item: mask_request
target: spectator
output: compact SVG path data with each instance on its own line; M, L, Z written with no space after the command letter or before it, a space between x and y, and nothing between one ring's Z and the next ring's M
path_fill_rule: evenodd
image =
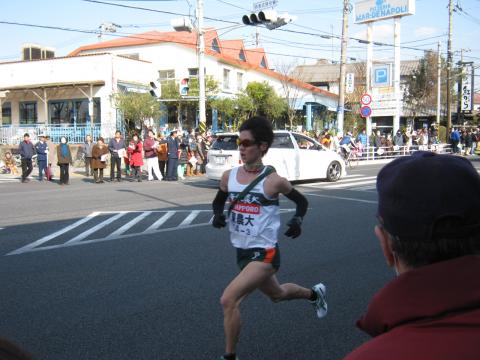
M141 182L142 180L143 152L143 147L142 143L137 134L134 134L132 139L127 150L129 155L130 155L129 159L129 163L131 167L133 175L137 180L137 182Z
M458 153L460 150L461 145L460 144L460 135L459 131L454 128L453 127L450 136L450 141L452 148L452 152L454 153Z
M91 135L87 135L84 143L82 147L85 158L84 160L85 162L85 172L87 177L92 176L93 176L93 169L91 168L92 154L92 150L94 145L92 141Z
M178 180L177 173L178 159L179 141L177 137L177 130L173 130L168 138L163 142L167 143L167 153L168 157L167 170L167 174L166 181L174 181Z
M331 135L327 133L322 138L321 143L325 148L329 149L331 148L331 144L332 140Z
M186 141L181 141L179 145L179 154L178 158L177 175L181 180L185 180L185 174L188 161L188 156L190 152L187 139L184 140ZM181 135L179 135L180 140L181 139Z
M29 181L28 177L31 173L33 169L32 160L34 153L34 147L30 140L30 137L28 133L24 133L24 140L20 143L19 148L19 152L21 157L22 175L21 179L22 183L28 182Z
M92 147L92 166L94 174L94 179L95 183L104 183L103 177L104 175L104 170L106 167L106 162L109 151L107 147L104 142L104 139L101 137L99 137L96 144Z
M462 136L463 137L462 142L464 145L464 155L466 156L470 155L472 147L473 142L472 141L472 137L470 131L465 131Z
M357 142L361 142L363 148L366 148L368 144L368 138L366 134L366 129L364 129L358 134L357 138Z
M168 157L167 144L163 142L165 137L163 133L159 132L161 133L158 133L158 139L159 145L157 151L158 160L160 172L161 172L162 178L166 178L166 168Z
M471 360L480 359L480 295L478 284L480 273L480 213L477 208L480 201L480 176L469 161L463 158L426 152L418 152L410 156L396 159L382 169L377 177L378 209L377 215L379 222L375 229L384 256L388 265L394 269L399 276L390 282L373 297L364 316L357 323L358 327L374 337L347 356L345 360L358 360L385 359L392 360L419 359L423 360L454 359ZM422 200L419 206L411 206L418 203L418 194L422 194Z
M205 172L206 159L206 155L205 146L203 142L203 137L199 134L197 137L195 154L197 161L196 166L196 170L194 173L195 175L200 176L204 174Z
M477 147L477 135L476 130L472 130L471 135L472 146L471 150L470 155L475 155L475 151Z
M48 148L48 155L47 160L48 164L48 168L47 172L48 176L48 180L51 181L53 180L53 174L55 170L55 164L57 164L56 150L56 146L55 145L51 140L49 136L46 136L46 141Z
M377 130L375 135L374 138L374 142L375 150L377 150L382 147L382 138L380 130Z
M71 151L69 145L67 144L67 140L65 136L62 136L60 143L57 147L57 154L58 164L60 167L60 185L69 185L69 165L72 164L72 160Z
M154 181L154 174L158 180L162 180L162 176L159 167L158 156L157 152L160 144L160 142L156 141L154 132L150 129L148 132L148 137L144 140L143 147L147 164L148 181Z
M117 182L121 182L121 163L122 159L125 155L125 143L120 131L116 130L114 138L110 140L109 145L109 150L111 154L111 162L110 181L113 182L114 180L115 166L117 170Z
M39 142L35 145L35 149L37 154L37 159L39 175L38 176L39 181L43 181L43 175L45 172L45 180L48 180L47 166L48 154L48 145L45 141L45 136L46 135L42 134L39 137Z
M397 130L396 134L393 139L394 149L394 151L398 154L401 149L403 148L404 144L404 139L402 134L400 130Z
M12 174L13 175L18 175L18 170L14 159L11 152L9 151L7 151L4 156L4 163L8 173Z

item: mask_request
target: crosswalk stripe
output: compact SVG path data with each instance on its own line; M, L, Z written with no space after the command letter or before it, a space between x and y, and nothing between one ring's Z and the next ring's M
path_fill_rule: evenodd
M347 183L354 183L359 181L360 180L370 180L375 179L378 177L376 176L369 176L371 177L365 177L352 179L348 179L342 180L344 179L339 180L337 183L329 183L326 185L331 185Z
M122 234L139 222L152 213L151 211L147 211L142 213L121 227L109 235L107 238L111 238L116 237Z
M66 244L69 244L79 242L100 229L113 222L125 215L128 214L125 212L121 212L116 215L100 223L86 231L80 234L72 239L67 241Z
M187 226L191 224L196 217L197 217L200 212L201 211L195 210L194 210L180 223L179 227Z
M170 218L175 214L175 211L167 211L164 215L155 222L148 228L143 232L146 233L152 232L156 230L161 226Z
M63 234L85 223L93 218L99 214L98 212L94 212L86 217L60 230L54 233L44 237L36 241L21 248L11 252L6 255L14 255L29 251L36 247L41 245L46 242Z
M371 180L361 181L354 183L341 183L333 185L326 186L325 188L330 189L335 189L344 188L352 186L368 184L372 184L376 183L376 180L374 179Z

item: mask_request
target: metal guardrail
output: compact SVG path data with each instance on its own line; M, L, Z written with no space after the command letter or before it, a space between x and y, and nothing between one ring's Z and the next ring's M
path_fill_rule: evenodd
M375 160L384 159L390 159L399 157L403 156L407 156L417 151L429 151L439 153L452 153L452 148L450 144L442 143L443 144L419 145L405 146L401 146L377 147L369 146L360 150L357 154L359 161Z
M24 133L29 133L32 141L36 141L39 135L44 134L48 135L54 143L59 143L62 136L65 136L70 144L83 143L85 140L86 135L90 135L95 139L101 135L102 129L101 125L97 124L81 126L46 125L43 124L33 125L5 125L0 127L0 143L7 145L19 144L23 139Z

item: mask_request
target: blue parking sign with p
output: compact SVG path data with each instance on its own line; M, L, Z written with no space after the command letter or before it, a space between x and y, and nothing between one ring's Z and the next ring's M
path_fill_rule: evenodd
M390 81L390 69L391 69L390 65L383 65L379 66L375 66L373 69L373 84L371 85L378 87L387 86L391 86Z

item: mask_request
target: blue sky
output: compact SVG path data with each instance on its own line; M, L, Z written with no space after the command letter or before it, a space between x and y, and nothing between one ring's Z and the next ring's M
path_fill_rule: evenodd
M313 63L318 57L338 61L340 57L340 41L321 38L317 35L341 34L341 11L342 0L278 0L277 11L297 16L297 20L279 30L259 29L261 46L274 55L269 56L270 64ZM103 22L112 22L122 26L117 34L134 34L151 30L170 31L170 19L175 16L156 12L123 8L78 0L21 0L11 1L3 0L0 14L0 21L14 22L93 31ZM0 30L2 34L2 45L0 49L0 62L20 59L20 50L23 43L35 43L56 48L57 56L65 55L77 47L98 41L97 35L57 30L0 24ZM422 49L436 49L436 43L441 40L444 54L446 52L448 25L448 0L416 0L416 15L402 18L402 43L406 46ZM219 0L205 0L205 16L239 23L235 25L206 19L205 26L216 27L222 38L229 39L242 38L248 46L253 47L255 43L255 28L241 25L241 16L253 8L253 1ZM455 61L459 60L460 48L470 49L465 54L465 61L480 62L480 45L478 41L480 26L480 0L454 0L464 11L455 12L453 46ZM196 0L134 1L104 1L112 3L187 14L194 14ZM375 23L374 41L393 43L393 19ZM366 46L355 41L349 41L348 57L366 59ZM349 35L358 38L364 36L366 25L355 25L353 14L350 19ZM402 59L415 59L424 55L421 50L402 49ZM392 56L391 48L376 48L375 58L386 59ZM296 34L289 31L314 33L318 36ZM105 34L104 39L113 38Z

